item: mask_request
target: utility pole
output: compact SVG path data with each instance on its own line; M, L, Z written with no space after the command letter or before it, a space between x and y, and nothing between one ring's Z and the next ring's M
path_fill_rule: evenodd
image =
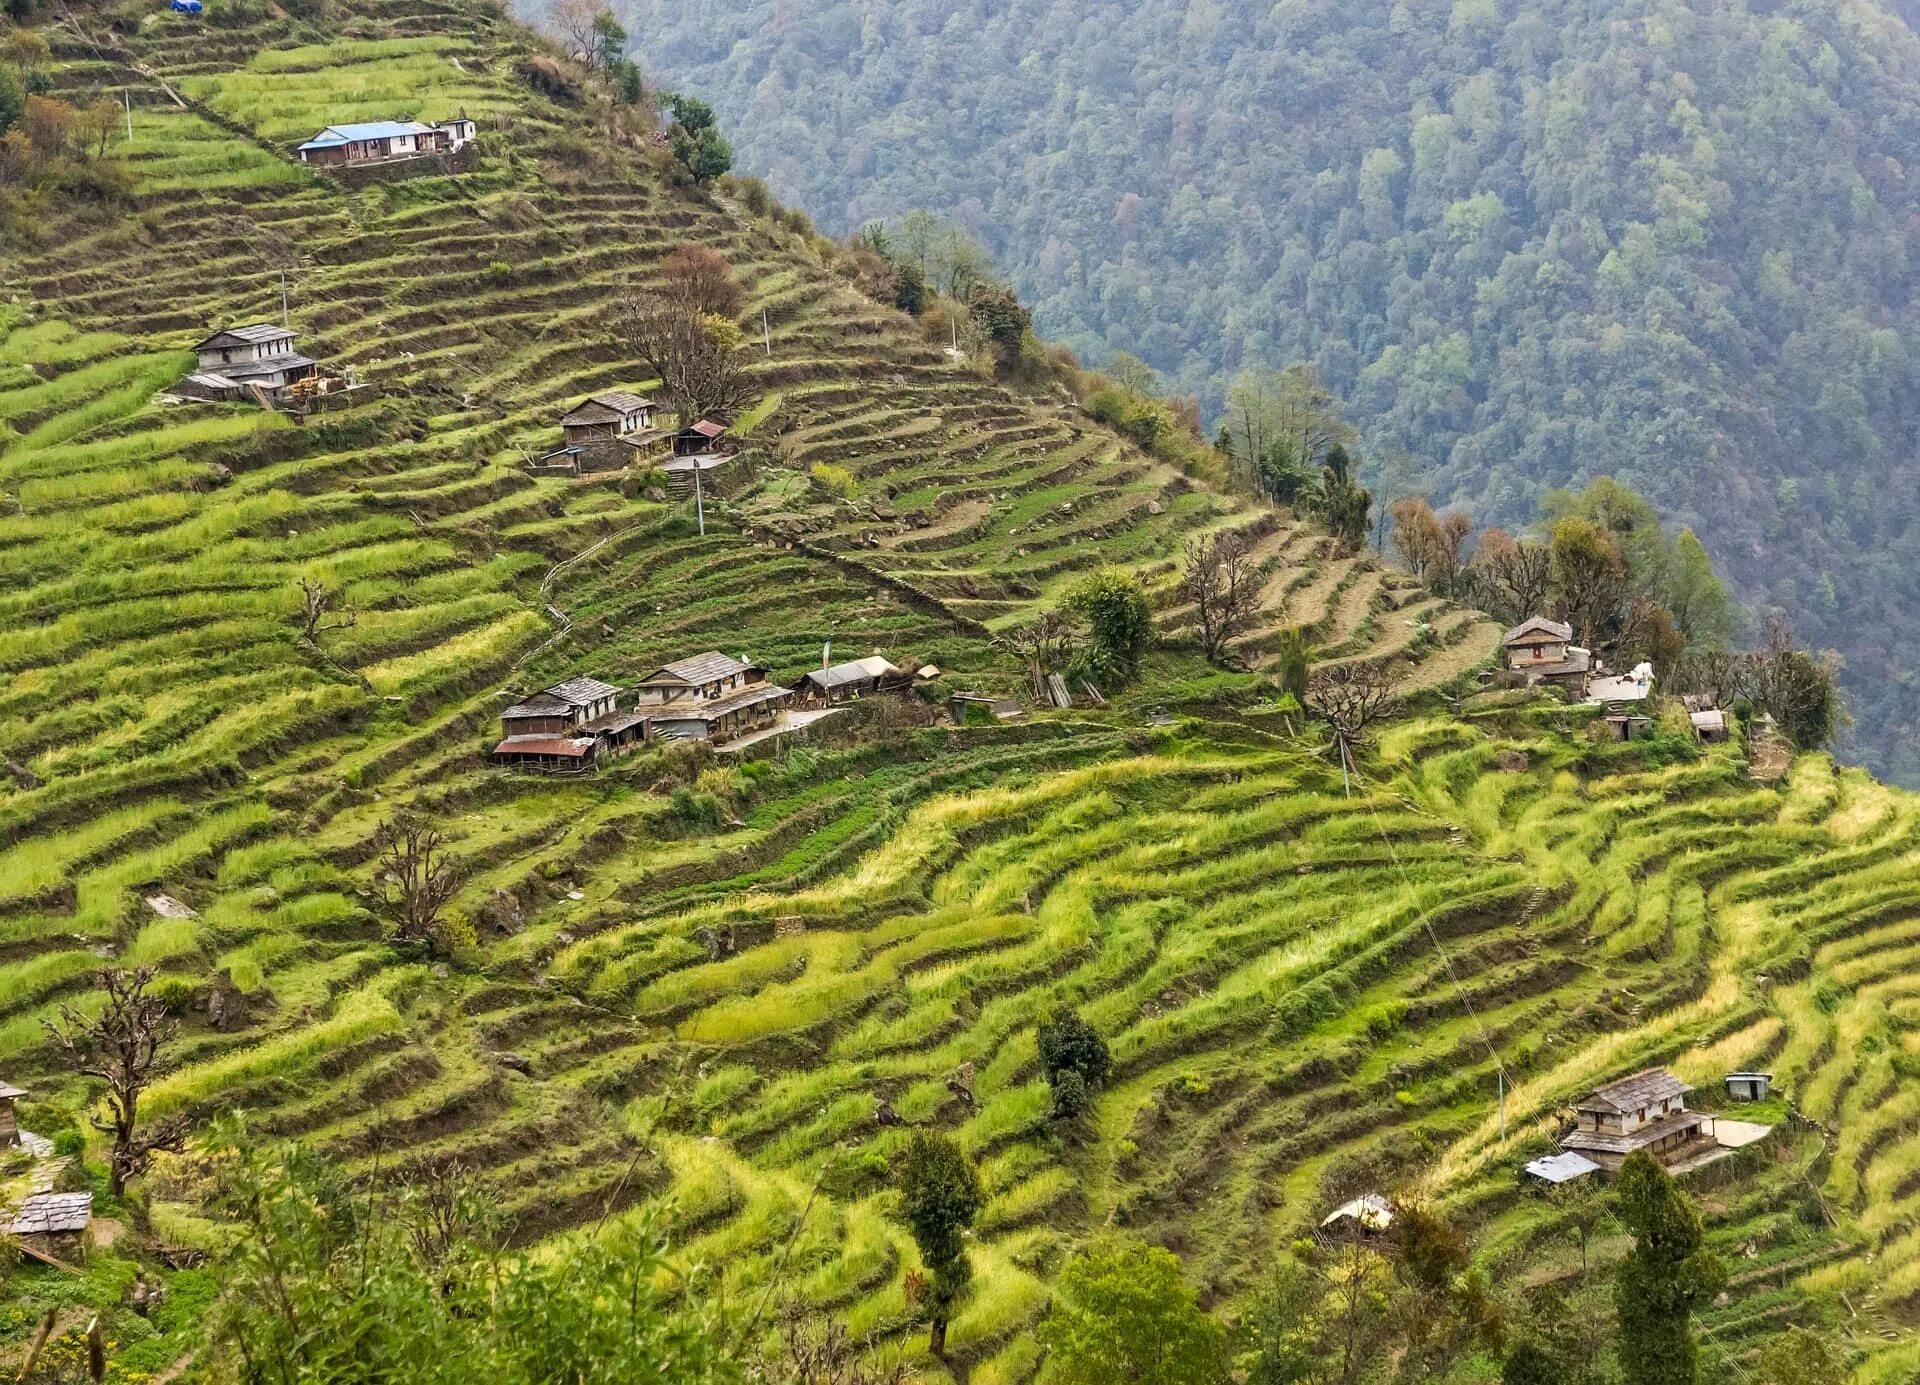
M693 462L696 496L696 510L699 536L704 537L704 509L702 475L702 470L699 457L694 457Z
M1507 1136L1506 1113L1506 1099L1504 1081L1504 1065L1498 1065L1497 1069L1499 1085L1499 1117L1500 1139L1504 1142Z
M763 306L762 314L763 320L763 340L765 355L769 358L771 354L770 333L770 326L766 308Z
M123 101L125 108L126 130L126 138L128 142L132 141L133 136L131 120L130 92L123 87Z
M282 292L283 328L290 328L287 281L284 266L280 272Z

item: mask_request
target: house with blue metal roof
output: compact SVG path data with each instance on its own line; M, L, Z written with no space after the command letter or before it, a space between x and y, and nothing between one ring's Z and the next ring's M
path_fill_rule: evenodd
M295 150L301 162L326 167L417 158L437 154L449 154L463 147L475 137L476 124L463 113L453 119L433 124L394 120L342 124L326 127Z

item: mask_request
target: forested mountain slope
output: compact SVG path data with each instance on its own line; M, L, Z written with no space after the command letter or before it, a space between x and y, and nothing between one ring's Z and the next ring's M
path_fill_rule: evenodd
M841 231L918 206L956 217L985 237L1036 309L1039 327L1097 358L1125 348L1216 407L1237 369L1309 358L1353 407L1374 447L1413 454L1425 489L1508 525L1534 519L1540 490L1611 472L1696 529L1750 602L1788 610L1803 639L1843 651L1859 730L1851 752L1910 781L1920 776L1912 647L1920 630L1916 491L1920 318L1912 238L1920 220L1920 52L1910 9L1881 1L1527 0L1076 3L1068 0L790 4L782 0L732 0L696 9L640 0L633 25L642 63L663 82L690 84L717 101L747 164Z

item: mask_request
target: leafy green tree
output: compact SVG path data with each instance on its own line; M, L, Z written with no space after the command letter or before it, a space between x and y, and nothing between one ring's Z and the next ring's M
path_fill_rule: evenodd
M944 1356L948 1320L971 1278L972 1270L963 1239L985 1199L977 1175L956 1142L944 1135L923 1131L914 1132L902 1161L899 1182L903 1214L920 1252L927 1278L919 1290L919 1309L930 1326L929 1351L938 1358Z
M1318 489L1301 497L1302 508L1350 552L1356 552L1365 544L1371 521L1372 494L1354 479L1350 456L1342 445L1335 443L1326 452Z
M1704 546L1690 528L1682 530L1675 538L1669 580L1661 597L1691 645L1705 649L1723 649L1733 640L1737 625L1734 602L1724 582L1717 575Z
M1037 1044L1042 1066L1053 1094L1054 1115L1064 1118L1075 1117L1085 1106L1091 1089L1102 1084L1111 1066L1109 1048L1101 1035L1076 1012L1070 1009L1041 1015L1037 1030Z
M918 264L909 260L895 263L894 270L894 305L910 315L917 317L924 311L927 293L924 273Z
M1066 602L1070 611L1087 625L1088 641L1085 654L1091 674L1100 681L1118 685L1131 679L1137 672L1140 659L1152 638L1151 610L1136 576L1119 568L1106 568L1082 580L1070 593Z
M483 1192L456 1173L351 1189L335 1170L299 1146L256 1143L231 1122L215 1127L207 1160L217 1184L216 1207L240 1228L224 1270L221 1292L205 1316L207 1345L195 1373L215 1385L353 1385L372 1380L408 1381L410 1385L584 1385L613 1380L641 1385L733 1385L744 1380L730 1326L707 1298L670 1270L666 1245L643 1228L608 1232L542 1256L504 1253Z
M26 94L19 77L8 67L0 66L0 134L14 128L19 122L24 111Z
M1623 1164L1617 1189L1616 1214L1635 1242L1616 1272L1615 1301L1619 1322L1618 1352L1627 1385L1698 1385L1699 1353L1692 1326L1693 1310L1711 1301L1725 1283L1726 1271L1718 1256L1707 1248L1700 1214L1657 1160L1644 1151L1636 1151Z
M1564 1374L1562 1363L1536 1342L1522 1341L1511 1350L1502 1365L1501 1378L1502 1385L1562 1385Z
M1843 1385L1850 1375L1846 1355L1827 1338L1805 1326L1793 1326L1762 1349L1754 1369L1754 1376L1759 1385Z
M1313 650L1302 626L1289 626L1283 633L1277 650L1276 671L1282 690L1304 705L1307 695L1313 660Z
M732 166L732 147L720 134L712 107L698 98L680 94L672 94L665 98L672 122L669 131L669 146L677 160L699 184L709 182L727 172Z
M1136 1382L1140 1385L1219 1385L1228 1379L1223 1330L1202 1308L1182 1279L1179 1260L1170 1252L1131 1238L1103 1239L1069 1261L1061 1273L1052 1309L1038 1333L1049 1354L1043 1379L1063 1385L1111 1385L1115 1382Z

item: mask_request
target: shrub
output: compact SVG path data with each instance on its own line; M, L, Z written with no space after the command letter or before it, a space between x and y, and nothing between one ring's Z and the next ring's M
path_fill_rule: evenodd
M662 259L658 268L667 293L692 303L704 314L731 320L737 318L742 308L743 292L733 277L727 256L709 247L690 244L681 247Z
M814 463L810 470L811 479L823 489L842 499L850 499L854 493L857 482L851 471L846 468L830 463Z
M1127 682L1136 674L1140 658L1152 637L1151 611L1137 578L1122 569L1108 568L1083 580L1068 597L1068 608L1088 626L1089 642L1084 654L1089 674L1110 685Z
M192 1008L198 991L195 981L188 977L176 975L167 975L157 978L149 988L149 993L157 998L171 1016L183 1014Z

